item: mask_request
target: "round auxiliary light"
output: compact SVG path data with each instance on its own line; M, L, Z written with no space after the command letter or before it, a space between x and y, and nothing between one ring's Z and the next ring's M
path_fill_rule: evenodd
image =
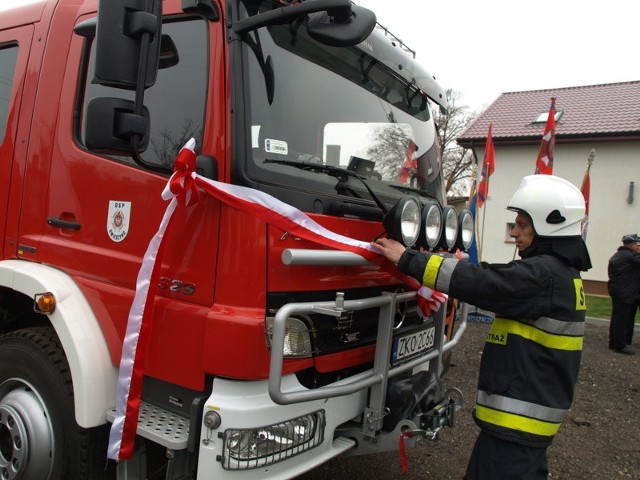
M383 224L388 237L396 240L400 242L405 246L413 246L416 242L418 238L420 223L420 207L417 200L409 196L405 196L400 199L387 213L384 217Z
M444 226L441 237L441 245L449 250L453 249L456 243L458 232L458 214L453 206L446 206L443 211Z
M462 210L458 217L458 238L457 245L467 251L471 246L473 242L475 230L474 226L474 218L469 210Z
M442 229L442 210L437 202L430 201L422 207L421 228L419 240L419 244L422 246L427 246L431 249L436 248L440 240Z

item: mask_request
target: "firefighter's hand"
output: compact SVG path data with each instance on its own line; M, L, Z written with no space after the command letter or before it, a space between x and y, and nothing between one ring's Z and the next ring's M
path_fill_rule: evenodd
M370 243L379 250L385 257L396 265L398 264L400 258L406 249L402 244L395 240L390 239L386 238L380 238Z

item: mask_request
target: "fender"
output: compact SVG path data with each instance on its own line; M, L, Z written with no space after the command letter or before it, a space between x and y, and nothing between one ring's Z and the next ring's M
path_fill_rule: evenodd
M59 338L67 358L71 372L75 401L75 414L78 425L84 428L90 428L106 423L106 411L116 405L117 369L111 362L107 345L95 315L82 292L70 276L60 270L42 264L19 260L0 261L0 285L9 288L33 298L36 293L50 292L54 294L56 299L56 310L48 317Z

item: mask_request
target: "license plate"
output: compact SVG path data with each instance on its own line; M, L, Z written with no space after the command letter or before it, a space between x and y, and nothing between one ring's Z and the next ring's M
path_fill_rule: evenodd
M393 343L392 364L394 364L418 355L434 346L435 342L435 327L430 327L430 328L400 337L395 338Z

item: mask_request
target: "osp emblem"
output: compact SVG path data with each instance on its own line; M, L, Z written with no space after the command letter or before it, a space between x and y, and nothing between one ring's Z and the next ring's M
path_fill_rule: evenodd
M112 241L117 242L122 242L128 233L129 227L131 207L131 202L117 201L109 201L109 205L107 221L107 232Z

